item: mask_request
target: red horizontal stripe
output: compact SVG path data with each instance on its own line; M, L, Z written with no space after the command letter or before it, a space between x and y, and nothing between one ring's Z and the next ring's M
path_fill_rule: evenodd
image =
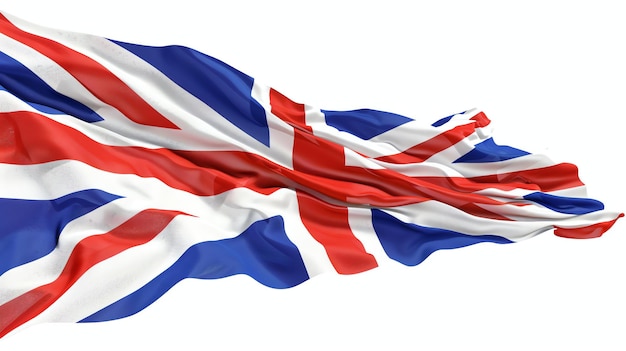
M0 114L0 162L15 164L37 164L61 160L76 160L105 171L121 174L135 174L141 177L155 177L171 187L199 195L214 195L239 187L247 187L260 193L269 194L277 189L275 185L270 185L270 181L262 177L257 179L251 168L245 166L255 160L246 153L230 152L206 153L202 152L177 152L166 149L149 149L140 147L103 145L89 138L79 131L32 112L20 111ZM218 163L223 164L225 168L216 168L207 162L202 161L210 155ZM228 172L228 167L231 163L238 172Z
M131 120L139 124L167 128L177 129L179 128L157 111L137 94L121 80L99 63L89 57L52 40L23 31L12 24L7 18L0 14L0 32L38 51L57 63L73 76L95 96L105 103L113 106Z
M141 212L108 233L88 237L80 241L73 250L60 276L54 281L30 291L0 306L0 337L35 317L45 310L61 297L83 274L96 264L132 247L141 245L151 240L161 232L181 212L149 209Z
M281 166L255 154L236 151L186 151L123 146L112 146L100 144L74 129L32 112L20 111L0 114L0 162L14 164L37 164L60 160L76 160L108 172L158 178L169 186L199 195L214 195L238 187L245 187L266 195L280 188L302 189L309 193L320 193L339 201L355 204L366 204L381 207L399 206L434 199L468 211L472 214L494 218L492 213L481 209L477 204L489 204L496 205L502 203L487 197L448 188L431 180L410 177L390 170L375 170L339 165L338 158L343 157L342 149L331 143L300 130L296 135L299 146L299 153L294 161L298 169L292 170ZM485 189L494 186L485 182Z

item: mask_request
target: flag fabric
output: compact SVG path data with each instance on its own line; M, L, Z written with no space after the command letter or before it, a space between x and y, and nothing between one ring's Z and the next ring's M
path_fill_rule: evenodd
M513 243L553 229L556 235L572 238L600 237L623 214L605 210L601 202L588 198L575 166L494 142L486 114L473 109L440 119L428 120L368 109L345 111L325 110L295 102L223 62L189 48L178 46L152 47L41 27L0 13L0 318L0 337L24 325L45 322L95 322L122 318L140 312L184 278L214 279L242 273L273 289L293 287L324 271L351 274L366 271L387 260L415 266L437 250L458 248L479 243Z

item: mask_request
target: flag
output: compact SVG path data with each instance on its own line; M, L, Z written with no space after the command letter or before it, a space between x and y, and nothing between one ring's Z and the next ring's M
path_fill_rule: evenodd
M493 142L490 119L475 109L428 121L375 110L329 111L298 103L218 60L183 46L151 47L43 28L5 14L0 17L0 214L0 336L24 325L51 321L92 322L124 318L145 308L184 278L214 279L243 273L273 288L289 288L325 271L349 275L371 269L385 259L416 266L436 250L457 248L483 242L512 243L552 229L559 236L579 238L597 237L607 230L621 214L604 210L601 202L588 198L574 166Z

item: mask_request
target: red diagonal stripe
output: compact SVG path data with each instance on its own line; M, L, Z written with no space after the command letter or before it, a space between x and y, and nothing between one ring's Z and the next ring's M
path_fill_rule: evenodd
M613 220L605 222L597 223L587 226L575 228L565 228L557 226L555 227L554 234L561 237L579 239L586 239L600 237L604 233L610 229L619 218L624 217L624 213L620 213L617 218Z
M473 123L457 126L434 137L418 144L398 154L379 157L375 159L385 162L398 164L419 163L424 161L436 154L456 144L473 133L475 129L487 126L491 122L483 112L480 112L469 119L475 122Z
M73 76L95 96L105 103L113 106L134 122L145 125L175 129L179 128L157 111L137 94L121 80L99 63L89 57L52 40L23 31L15 26L4 16L0 13L0 32L38 51L57 63Z
M376 159L383 162L399 164L417 163L422 162L436 154L456 144L473 133L476 127L477 126L473 123L457 126L438 135L430 139L420 143L398 154L378 157Z
M30 291L0 306L0 337L35 317L45 310L56 301L87 271L96 264L132 247L144 244L156 237L181 212L150 209L141 212L108 233L88 237L80 241L73 250L60 276L54 281Z

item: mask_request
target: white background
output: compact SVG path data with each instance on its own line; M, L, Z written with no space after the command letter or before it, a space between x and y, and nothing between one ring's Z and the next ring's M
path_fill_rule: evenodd
M0 9L25 20L56 28L95 34L124 41L154 45L179 44L193 47L228 63L297 101L329 109L374 108L432 120L477 106L493 120L495 141L577 164L591 196L604 202L608 209L626 211L623 162L626 149L624 130L626 87L626 11L615 1L523 1L511 6L502 1L436 1L428 2L376 1L142 1L0 0ZM287 291L269 289L244 276L210 281L186 280L138 315L123 320L92 324L47 324L27 328L0 341L0 350L480 350L626 350L626 220L620 222L601 239L580 241L558 238L549 233L515 245L482 245L436 253L416 268L395 264L353 276L322 275Z

